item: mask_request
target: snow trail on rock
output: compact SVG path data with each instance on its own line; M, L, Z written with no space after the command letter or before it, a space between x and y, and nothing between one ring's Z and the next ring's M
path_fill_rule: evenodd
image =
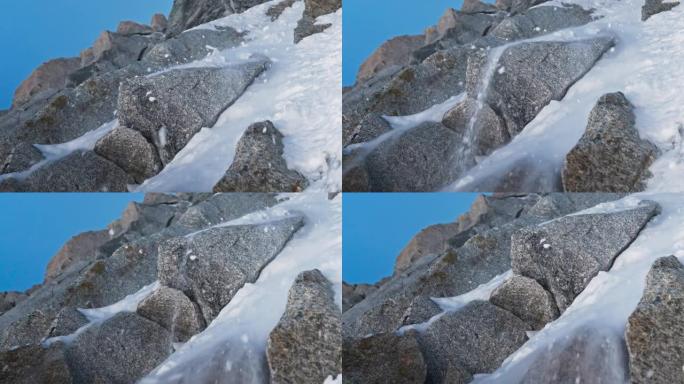
M306 218L306 225L297 232L274 261L266 266L255 283L244 286L205 331L195 336L152 372L149 376L142 380L141 384L166 383L192 383L215 380L219 382L262 383L267 382L269 373L265 360L266 340L284 312L290 287L300 272L317 268L334 284L336 302L341 307L341 195L330 201L325 193L308 194L287 195L290 199L278 205L274 212L302 212Z
M269 119L284 136L284 155L289 168L297 170L312 181L311 190L337 191L341 189L341 142L340 138L341 116L341 26L342 11L319 17L318 24L329 23L333 25L323 32L306 38L298 44L293 43L293 31L303 14L304 4L300 0L284 11L280 18L272 22L264 12L280 1L274 0L252 8L243 13L232 15L196 28L201 29L229 26L248 33L246 40L241 46L210 54L207 58L171 69L210 66L225 66L246 61L254 54L268 56L272 61L271 68L258 78L236 102L224 112L213 128L206 127L192 138L190 142L160 174L148 180L139 187L140 191L178 191L197 192L210 190L232 163L238 141L249 125Z

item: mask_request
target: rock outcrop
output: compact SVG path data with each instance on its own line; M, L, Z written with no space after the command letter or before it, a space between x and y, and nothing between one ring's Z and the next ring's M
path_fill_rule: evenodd
M316 24L316 19L320 16L335 12L342 7L342 0L304 0L305 8L302 19L299 22L294 32L294 42L298 43L303 39L314 34L322 32L331 26L328 24Z
M552 295L534 280L532 279L520 276L515 276L505 282L492 293L489 302L512 313L525 322L534 330L540 330L548 323L558 318L559 312Z
M562 172L563 187L567 191L576 192L598 191L619 192L642 191L645 187L645 180L651 175L648 169L659 153L657 147L648 141L640 138L635 122L634 107L620 91L601 96L591 112L585 133L576 145L566 156Z
M656 260L646 278L646 284L643 295L635 311L630 315L625 335L629 352L629 369L631 383L656 383L679 382L684 380L684 351L682 347L684 343L684 327L680 320L684 309L684 267L676 257L670 256Z
M96 258L98 248L105 244L111 238L107 230L91 231L82 233L72 238L51 258L46 270L45 277L45 281L48 282L60 275L75 262L86 261L91 261Z
M270 383L308 383L315 384L323 382L329 376L334 377L342 371L342 342L340 326L340 309L335 303L332 285L318 269L301 273L295 281L289 292L287 307L284 314L269 336L267 353L271 379Z
M362 64L357 75L357 82L361 82L376 75L379 72L389 67L396 66L404 66L409 64L410 60L410 54L419 48L424 44L425 37L421 35L410 36L399 36L391 39L382 44L379 48L375 50L371 56L366 59Z
M13 103L14 108L18 107L30 101L34 98L65 88L67 84L68 76L81 67L81 58L62 58L49 61L40 66L25 80L20 85L15 92Z
M666 12L679 5L681 3L678 1L674 1L654 0L646 0L642 8L641 12L642 16L640 20L645 21L654 15L659 13Z

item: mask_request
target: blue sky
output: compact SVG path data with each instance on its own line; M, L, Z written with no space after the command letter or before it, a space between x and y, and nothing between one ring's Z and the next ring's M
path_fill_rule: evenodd
M460 9L463 0L430 0L426 1L406 0L344 0L343 33L343 84L352 85L355 81L356 74L361 63L383 42L398 35L406 35L421 34L428 26L436 24L441 15L449 8Z
M104 229L109 223L118 218L130 201L142 201L144 195L131 193L111 194L100 193L80 194L72 194L50 193L44 194L22 193L16 194L5 193L0 195L0 269L0 291L15 290L23 291L35 284L43 281L45 269L49 260L70 237L86 231Z
M14 91L21 82L40 64L53 58L78 56L81 51L91 45L103 30L115 30L120 20L133 20L147 24L154 13L169 14L173 0L25 0L11 1L3 1L0 16L0 50L2 57L0 61L0 109L9 108Z
M454 222L462 213L466 212L479 194L470 193L345 193L343 199L343 279L351 283L373 283L384 277L392 274L395 259L412 237L422 229L433 224Z

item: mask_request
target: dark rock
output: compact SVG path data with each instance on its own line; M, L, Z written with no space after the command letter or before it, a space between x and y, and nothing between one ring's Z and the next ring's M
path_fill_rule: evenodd
M300 192L305 189L308 184L306 178L296 171L288 169L287 164L283 156L284 151L283 136L270 121L251 124L238 142L233 162L224 176L213 188L214 192Z
M674 383L684 381L684 351L682 347L684 343L684 324L680 321L684 311L684 267L675 256L669 256L657 260L653 265L646 278L646 284L643 295L634 312L630 315L625 335L629 352L629 364L631 383Z
M548 1L549 0L496 0L495 6L500 9L514 13L524 12L530 8Z
M344 382L352 384L377 384L384 383L411 384L424 383L426 376L426 365L415 336L411 334L400 336L393 333L385 333L352 340L345 340L343 344L343 368Z
M304 0L305 8L302 18L295 29L294 43L298 43L303 39L314 34L322 32L331 26L330 24L316 24L316 19L320 16L335 12L342 7L342 0Z
M659 204L649 201L641 201L637 207L613 212L583 214L566 216L537 226L525 228L513 234L511 241L511 266L515 273L535 280L552 293L560 312L564 312L589 283L591 279L601 271L607 271L612 265L614 260L638 235L651 218L659 213Z
M347 310L363 300L367 296L378 288L376 285L366 284L349 284L343 281L342 288L343 292L342 296L343 302L343 312Z
M124 33L117 33L106 31L101 34L92 47L86 50L81 53L81 67L93 66L97 69L101 66L105 68L122 68L139 60L142 56L144 52L152 46L163 41L163 35L159 34L146 36L137 33L146 28L147 34L152 34L151 28L146 26L125 24L118 27L123 28Z
M379 72L384 69L391 66L405 66L409 64L410 54L424 44L425 37L422 35L415 35L411 36L405 35L392 38L385 42L372 53L361 65L356 78L357 82L362 82L374 76Z
M532 279L520 276L513 276L492 292L489 301L493 304L512 313L525 322L530 325L533 330L540 330L548 323L558 318L559 312L554 300L553 296L534 280Z
M132 21L123 21L119 23L116 33L124 35L146 35L151 34L155 31L149 26L145 25Z
M541 196L537 202L527 212L528 214L542 217L551 218L563 216L593 207L599 204L618 200L626 196L624 194L610 193L604 193L552 193L547 195Z
M127 191L128 184L133 184L134 180L116 165L90 151L76 151L68 156L47 164L31 173L22 183L24 189L35 192L120 192Z
M267 353L272 383L322 383L329 376L335 377L342 372L342 342L340 326L340 309L335 303L332 285L317 269L300 273L289 292L287 305L284 313L279 322L269 335Z
M171 342L172 338L168 331L157 324L133 313L120 313L101 324L89 328L78 336L67 350L67 356L69 360L75 383L130 383L135 382L162 362L172 351Z
M166 31L168 27L168 21L165 15L159 13L154 15L153 16L151 20L151 27L154 32L158 32L162 33L166 32Z
M539 355L529 368L521 383L526 384L549 383L628 383L626 347L620 335L609 329L597 329L584 326L564 338L552 344Z
M39 344L47 333L50 327L51 320L42 310L36 310L10 324L6 327L0 328L0 351L10 350L17 347L36 344Z
M26 299L27 295L21 292L15 292L12 291L8 292L0 292L0 317L4 313L15 307L17 304Z
M63 353L60 346L56 345L46 348L36 344L21 347L7 351L0 351L0 382L10 384L69 384L73 383L71 375Z
M50 260L46 269L45 276L45 283L53 280L74 263L82 261L93 261L96 257L97 249L105 243L110 240L110 236L107 230L99 231L88 231L75 236L68 240Z
M585 133L576 145L566 156L562 171L563 186L566 191L579 192L595 191L616 192L631 192L640 191L645 188L645 179L652 176L648 169L659 153L657 147L648 141L641 139L635 125L634 107L621 92L603 95L591 112Z
M495 6L491 4L485 3L479 0L465 0L460 10L463 13L493 13L499 11Z
M641 12L642 16L642 21L645 21L652 16L659 13L669 11L681 3L678 1L666 2L663 0L645 0L645 2Z
M137 308L137 314L160 325L173 334L175 341L184 342L188 340L194 335L200 332L204 327L204 321L198 309L182 292L172 288L161 286L141 302Z
M265 209L278 203L276 195L263 193L228 193L224 194L216 194L205 200L187 209L178 219L177 226L186 228L190 231L194 231L224 222L239 218L249 213Z
M404 314L402 320L402 325L407 325L423 323L429 320L436 315L444 311L429 297L425 296L416 296Z
M229 2L218 0L174 0L173 6L170 13L168 31L168 35L177 35L186 30L191 28L220 18L232 13L232 9Z
M205 58L215 50L207 47L212 47L218 50L223 50L237 46L244 41L243 35L234 29L227 27L222 29L212 30L191 30L174 37L152 47L145 52L141 61L154 67L167 67L187 63Z
M509 312L491 304L485 301L473 301L458 311L445 314L437 320L433 322L427 330L420 335L420 343L428 365L428 375L430 382L444 382L444 377L450 366L457 364L471 374L492 372L500 366L504 359L514 352L527 340L526 331L528 327L524 322Z
M157 147L163 164L168 164L173 158L192 138L202 127L212 127L222 112L237 100L258 75L267 69L270 62L266 59L256 59L248 63L221 68L196 68L172 70L152 77L142 77L129 79L122 83L119 98L119 120L122 125L139 131L146 139Z
M585 10L577 5L565 4L561 7L551 6L535 7L524 12L502 20L488 35L508 41L530 38L554 32L562 29L584 25L592 21L592 10Z
M43 156L40 150L39 150L34 146L24 142L9 142L0 139L0 175L24 171L29 169L32 166L43 160Z
M199 305L207 325L215 318L223 307L229 303L235 294L244 284L255 282L261 271L282 249L292 236L303 224L303 216L294 216L289 218L260 224L237 225L211 228L186 237L178 237L166 241L159 246L158 275L160 282L165 285L182 291Z
M282 0L282 1L272 6L267 10L266 15L270 17L273 22L278 19L286 9L292 7L296 0Z
M63 336L72 334L89 322L85 316L75 308L71 307L66 307L59 311L59 312L51 324L48 333L44 336L47 338Z
M427 30L425 43L429 44L437 42L441 40L448 41L447 45L464 44L469 43L485 35L498 22L499 16L475 12L460 12L450 8L444 12L436 26ZM466 10L471 5L465 4ZM441 44L442 48L447 47Z
M460 223L450 223L448 224L442 224L432 225L422 230L412 238L396 258L394 269L394 274L398 274L407 269L417 260L424 256L434 254L443 254L449 247L448 240L459 233L461 228Z
M149 178L155 175L161 171L162 165L156 148L145 139L138 131L124 127L117 127L99 140L95 145L94 152L106 159L114 163L127 173L132 176L136 183L140 183Z
M354 128L343 132L343 145L346 146L352 144L367 142L372 140L388 132L392 129L385 119L374 113L370 113L362 119Z
M39 94L53 93L66 87L68 76L80 67L81 63L79 58L61 58L46 62L40 66L25 80L20 85L15 92L12 107L16 108L25 104Z

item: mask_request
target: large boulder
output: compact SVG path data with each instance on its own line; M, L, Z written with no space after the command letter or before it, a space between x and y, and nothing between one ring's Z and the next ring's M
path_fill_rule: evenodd
M635 207L614 211L569 215L540 225L524 228L513 234L511 241L511 266L515 273L535 280L552 293L559 310L564 311L600 271L607 271L612 265L615 259L638 235L651 218L659 213L659 207L657 203L649 201L642 201Z
M70 384L74 382L66 361L61 345L53 345L48 348L44 348L38 344L21 347L7 351L0 351L0 382L8 384Z
M182 291L198 304L207 323L211 322L244 284L256 281L262 269L275 258L292 236L303 224L303 216L293 216L279 220L257 224L221 226L208 229L189 236L169 239L159 246L158 269L158 277L162 284Z
M57 337L70 335L89 323L88 319L79 311L75 308L71 307L64 307L59 312L50 325L49 332L44 336L47 338Z
M449 7L439 20L436 26L427 29L425 33L425 44L432 44L441 40L448 40L450 45L469 43L485 35L499 20L499 16L487 14L492 12L473 12L475 4L464 4L467 10L459 12Z
M163 41L163 35L159 34L151 34L151 29L148 29L148 36L136 33L130 33L136 29L135 25L125 24L121 26L123 33L117 33L108 31L104 31L97 39L92 47L85 50L81 53L81 61L82 73L92 71L96 72L109 69L122 68L139 60L147 49L154 45ZM142 25L136 28L141 31Z
M441 254L449 248L448 240L459 233L462 226L458 223L449 223L447 224L436 224L425 228L413 237L396 258L394 269L394 273L397 274L407 269L417 260L424 256L432 254Z
M308 184L306 178L296 171L288 169L286 161L283 157L284 151L283 136L269 120L250 125L238 142L233 162L223 177L213 188L214 192L301 192Z
M534 280L532 279L520 276L513 276L492 292L489 301L495 305L509 311L528 324L534 330L540 330L548 323L558 318L559 312L552 295Z
M42 94L53 93L66 87L69 75L81 66L80 58L61 58L49 61L41 65L25 80L20 85L15 92L13 102L13 108L16 108L28 102L35 97Z
M343 341L343 368L344 382L352 384L377 384L384 383L411 384L424 383L426 378L426 364L424 360L415 335L410 333L403 336L392 333L385 333L367 336L363 338Z
M185 212L181 214L175 224L179 227L184 228L190 231L196 231L200 229L239 218L249 213L265 209L278 204L277 195L264 193L226 193L224 194L215 194L205 200L198 203L188 208Z
M173 335L175 341L184 342L188 340L194 335L200 332L204 327L204 320L195 304L186 296L182 292L169 287L161 286L146 298L138 304L136 313L139 315L160 325L167 330Z
M32 145L21 141L16 142L14 141L0 139L0 175L24 171L41 161L43 158L42 152Z
M657 147L648 141L641 139L635 124L634 107L620 91L601 96L590 114L585 133L576 145L566 156L562 171L563 186L566 191L577 192L602 191L611 192L631 192L640 191L645 188L645 179L651 176L648 169L659 153Z
M625 335L629 352L629 364L631 383L672 383L684 381L684 348L684 325L681 320L684 309L684 267L675 256L670 256L656 260L646 278L646 284L643 295L634 312L630 315Z
M39 344L50 329L51 320L48 312L37 309L0 329L0 351L10 350L22 346L35 344Z
M169 332L156 323L135 314L123 312L116 315L101 324L92 326L80 334L67 349L67 355L72 371L75 383L116 383L125 384L135 382L162 362L173 350Z
M47 164L31 173L28 177L20 182L21 190L36 192L124 192L128 190L128 185L134 183L133 179L115 164L97 155L93 152L79 150L63 158Z
M10 292L0 292L0 315L5 312L15 307L19 303L27 298L28 295L22 292L8 291Z
M621 336L610 329L598 328L584 325L562 338L555 341L545 349L539 355L532 363L520 383L525 384L552 383L624 383L629 382L627 368L627 355L624 341Z
M526 333L528 325L511 313L485 301L474 301L455 312L447 313L432 323L424 333L420 334L420 343L428 365L428 375L430 382L445 382L446 373L452 370L463 370L470 374L488 373L492 372L500 366L503 360L519 348L527 339Z
M204 29L187 31L177 36L155 45L146 51L142 57L142 62L155 67L169 67L203 59L216 50L223 50L237 46L244 41L243 34L229 27L213 30L206 30Z
M642 21L645 21L652 16L659 13L668 11L680 4L680 1L674 1L654 0L645 0L644 4L641 11L642 17L641 16Z
M88 231L75 236L68 240L56 254L49 261L45 274L45 281L48 282L60 275L64 270L70 267L73 263L81 261L91 261L95 259L97 255L97 250L111 238L107 230L99 231Z
M145 180L155 175L161 171L162 165L156 148L143 137L141 133L135 130L124 127L117 127L99 140L95 145L94 152L115 164L131 176L137 183L141 183Z
M361 65L357 75L357 82L362 82L374 76L380 71L388 67L395 66L404 66L409 64L410 58L410 54L424 44L425 37L422 35L405 35L395 37L385 42L372 53Z
M464 170L474 165L474 156L485 156L489 154L494 150L510 141L511 137L502 118L486 104L480 105L474 98L466 98L465 100L446 113L441 121L443 125L457 133L459 137L467 146L466 148L470 151L470 158L460 157L458 167Z
M204 127L212 127L222 112L236 101L257 76L267 69L270 60L263 58L256 58L246 63L220 68L194 68L173 70L149 77L130 78L122 83L119 96L119 120L122 125L140 132L146 139L157 147L163 164L168 164L179 151L185 147L195 134Z
M268 339L267 355L271 379L272 384L284 383L320 384L329 376L335 377L342 372L342 347L340 309L335 303L332 285L318 269L301 273L296 279L289 292L286 309L278 324L271 332Z

